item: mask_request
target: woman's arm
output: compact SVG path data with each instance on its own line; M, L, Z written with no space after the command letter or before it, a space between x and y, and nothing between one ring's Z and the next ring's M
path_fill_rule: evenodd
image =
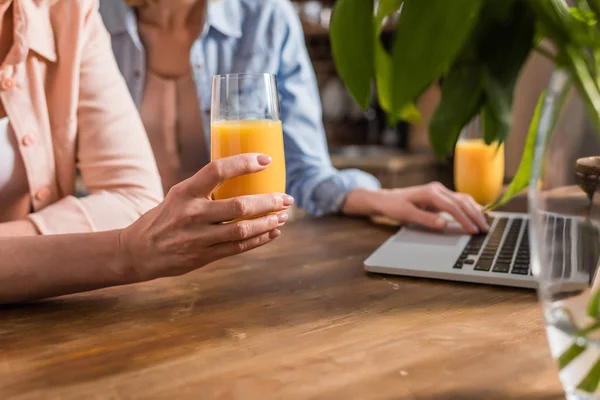
M74 41L73 48L77 49L73 60L62 60L61 68L69 68L69 61L74 72L79 75L79 84L77 118L77 166L90 196L80 199L68 196L29 217L42 234L87 232L119 229L129 225L145 212L158 204L163 197L161 182L147 137L136 108L116 64L110 45L110 40L97 9L97 1L80 1L54 7L85 7L78 12L81 16L79 34L69 39Z
M189 179L175 186L163 202L126 229L94 233L14 238L0 238L0 304L25 301L118 285L127 284L186 273L222 258L250 250L268 243L279 236L278 228L288 220L284 211L292 205L294 199L284 194L257 195L217 201L210 200L213 191L224 180L245 174L259 172L269 165L270 157L253 154L247 154L213 162ZM245 220L228 224L219 222L241 219ZM248 219L257 215L266 215L260 218Z
M32 236L36 236L40 234L40 233L34 224L29 220L18 220L2 223L0 223L0 238L5 237L15 237Z
M102 233L9 238L0 238L0 256L3 260L0 269L0 304L37 299L133 282L127 271L126 259L119 242L119 231L107 231Z

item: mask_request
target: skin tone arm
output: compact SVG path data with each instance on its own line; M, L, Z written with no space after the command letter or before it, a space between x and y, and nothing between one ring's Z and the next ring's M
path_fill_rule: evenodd
M112 286L146 281L167 276L181 275L220 259L251 250L271 242L280 235L279 229L287 220L286 210L293 204L293 198L284 194L255 195L215 201L211 199L212 192L223 181L238 176L261 171L269 165L270 157L262 155L246 154L220 160L209 164L193 177L173 187L162 203L126 229L98 233L12 238L0 238L0 304L26 301ZM226 224L220 222L266 214L262 217Z
M5 237L16 237L31 236L35 236L39 235L38 230L32 222L28 220L18 220L4 223L0 223L0 238Z
M452 192L440 183L435 182L426 185L400 189L382 190L376 191L360 189L353 190L349 193L343 206L343 213L350 215L362 215L366 216L381 215L391 218L402 223L417 223L432 229L441 230L446 227L447 222L437 214L441 212L446 212L459 222L467 232L474 234L481 232L485 232L489 230L482 206L478 204L468 195Z

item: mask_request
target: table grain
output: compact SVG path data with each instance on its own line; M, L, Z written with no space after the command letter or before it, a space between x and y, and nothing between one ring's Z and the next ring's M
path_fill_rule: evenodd
M270 246L211 265L186 276L103 290L24 305L0 307L0 399L425 399L448 400L493 399L563 399L556 371L547 346L540 309L534 291L420 279L367 274L363 268L363 260L393 233L395 228L379 226L362 219L331 217L294 221L284 228L282 237Z

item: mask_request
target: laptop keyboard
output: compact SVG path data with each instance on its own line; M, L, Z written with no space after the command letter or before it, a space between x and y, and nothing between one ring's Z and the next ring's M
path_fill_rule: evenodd
M486 234L472 236L468 244L455 264L454 269L461 269L474 266L473 270L490 272L501 274L531 275L529 244L528 237L529 221L525 219L500 217L501 218L489 218L488 223L493 229Z
M532 276L530 259L529 236L529 229L530 221L526 218L495 216L488 219L491 230L486 234L472 236L469 242L454 265L453 269L472 270L497 274ZM580 221L554 214L548 214L543 217L542 221L545 225L542 239L546 245L547 252L544 256L551 269L545 268L553 279L557 280L562 279L566 280L583 278L591 283L595 276L600 256L600 231L588 221Z

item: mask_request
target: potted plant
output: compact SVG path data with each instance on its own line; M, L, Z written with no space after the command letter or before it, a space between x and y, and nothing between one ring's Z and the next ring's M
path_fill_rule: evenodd
M600 288L595 275L598 258L598 228L593 207L588 207L583 219L572 191L560 191L567 185L554 179L558 168L569 169L565 176L575 175L575 167L557 162L566 150L556 144L555 137L569 134L558 129L562 110L569 96L579 96L596 133L600 132L600 0L576 0L571 5L565 0L397 0L336 0L330 27L333 56L340 76L359 105L366 109L375 93L390 122L418 120L420 115L414 103L430 85L442 78L442 98L429 124L430 142L436 155L443 159L452 153L461 130L477 116L483 123L483 138L486 143L504 143L512 125L513 94L518 76L532 52L538 52L554 62L555 70L547 90L542 93L531 121L520 166L507 191L490 209L504 203L529 186L533 265L540 284L539 294L544 308L551 348L561 370L561 379L568 395L574 398L599 398L600 373ZM593 159L580 163L578 172L581 184L593 200L600 163ZM380 40L381 31L390 15L398 15L391 52L385 49ZM574 278L575 272L587 278Z

